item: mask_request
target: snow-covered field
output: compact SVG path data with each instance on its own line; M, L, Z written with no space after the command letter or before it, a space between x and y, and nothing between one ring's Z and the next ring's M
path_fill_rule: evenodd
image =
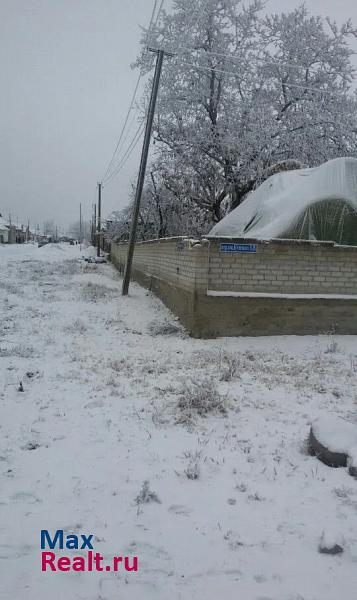
M191 340L160 301L134 283L127 299L120 296L120 277L111 266L81 262L79 247L49 245L40 249L30 246L0 246L0 480L0 598L6 600L217 600L355 600L357 585L357 482L343 469L331 469L307 454L305 444L311 420L328 413L356 420L357 338L337 336ZM41 573L40 531L44 529L94 535L94 549L109 558L115 555L139 556L139 572ZM335 557L318 553L321 536L343 541L344 553Z

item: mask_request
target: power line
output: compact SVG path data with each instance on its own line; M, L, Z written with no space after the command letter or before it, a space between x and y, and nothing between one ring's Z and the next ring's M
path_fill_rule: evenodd
M117 143L112 156L102 180L104 183L106 179L115 159L117 153L118 153L124 133L126 129L129 118L134 105L137 93L142 77L141 71L138 77L132 98L130 104L123 126Z
M194 67L201 70L205 70L211 72L213 71L217 73L226 74L236 77L239 77L239 73L235 73L232 71L226 69L222 69L211 66L198 65L194 63L190 63L186 61L181 60L181 64L188 66ZM330 95L334 95L334 93L319 88L315 88L307 86L303 86L296 84L284 82L285 87L293 87L299 89L305 90L316 91ZM211 54L217 56L226 57L232 59L239 59L239 57L233 57L232 55L217 53L209 51L202 51L207 54ZM289 68L295 68L299 70L304 69L305 71L308 67L300 65L292 65L288 63L281 63L281 66L285 66ZM263 59L255 58L256 62L261 62L265 65L270 66L278 66L274 63L268 63ZM203 50L192 48L179 47L179 50L194 51L198 52ZM180 58L184 53L181 55L177 52L173 54L176 58ZM157 50L159 48L153 48ZM279 61L281 59L275 59Z
M136 127L139 120L139 111L137 108L134 112L132 119L128 127L126 134L123 139L123 147L125 146L128 141L131 134L133 128L136 123Z
M216 69L215 67L208 67L191 63L184 61L179 62L181 65L190 66L196 68L200 70L225 74L236 77L239 77L239 74L232 71L220 69ZM304 91L308 90L311 91L318 92L329 95L335 95L334 92L329 92L331 91L318 88L306 86L284 82L284 86L291 87L304 90Z
M140 139L143 132L143 129L140 127L130 145L123 157L116 169L112 172L110 176L106 181L105 186L107 186L121 171L124 166L127 162L138 143Z
M144 128L144 123L141 123L138 128L130 144L120 162L115 169L109 176L105 182L106 187L109 182L113 180L120 172L130 157L132 153L137 145L142 135Z
M103 183L108 183L119 174L134 150L140 139L142 132L143 124L140 124L133 137L130 143L116 167L110 172L113 166L115 158L122 143L125 144L135 120L135 114L134 114L124 139L124 133L127 127L131 112L133 108L142 76L142 72L140 72L128 113L126 117L122 131L116 147L103 179ZM239 74L230 70L200 65L181 60L181 65L189 66L200 70L225 74L237 78ZM227 58L232 61L239 60L238 56L210 51L206 51L202 49L180 47L179 50L184 51L181 55L176 52L175 56L180 59L185 52L201 52L214 56ZM158 6L158 0L155 0L148 31L146 39L146 44L148 45L151 32L157 25L164 4L164 0L162 0L155 18L155 14ZM325 94L334 95L334 92L325 89L285 82L284 85L288 88L293 88ZM300 65L294 65L285 63L280 59L275 59L280 65L267 62L265 59L259 58L254 59L268 66L283 66L290 68L301 70L302 69L306 70L308 67ZM159 50L158 47L153 49Z
M116 177L120 173L122 169L125 165L133 152L138 143L143 132L143 124L140 124L127 150L116 169L109 176L106 181L106 185ZM219 147L230 149L230 150L234 149L234 146L239 140L226 138L224 142L231 142L231 144L223 143L219 143ZM187 140L177 143L180 145L186 145L195 146L203 148L205 144L194 144ZM315 88L309 88L315 91L322 91ZM307 88L301 88L305 90Z
M130 116L132 110L134 106L137 94L141 80L143 76L142 70L140 70L134 90L129 107L120 135L111 158L104 175L102 179L103 183L107 179L110 171L114 162L116 156L119 151L121 144ZM146 47L149 40L150 33L154 23L155 13L157 9L158 3L159 0L155 0L151 16L147 35L146 40ZM161 4L155 20L155 27L156 25L163 6L164 0L161 0ZM145 51L144 48L143 55Z
M224 53L215 52L210 50L205 50L201 48L179 46L178 51L173 54L179 57L180 55L180 51L186 51L181 53L182 55L186 52L199 52L204 54L202 55L210 55L229 59L233 61L237 60L241 61L241 57L230 54ZM287 63L282 59L276 57L271 57L270 61L274 58L274 60L280 63L280 66L285 66L285 67L299 70L303 69L305 70L311 68L312 64L310 66ZM255 62L261 63L268 66L279 66L274 62L269 62L264 58L254 57Z
M162 12L165 0L161 0L161 2L155 19L155 23L152 24L151 29L155 29L158 23L161 13ZM150 29L149 30L148 35L146 40L146 44L147 46L151 45L151 40L149 39ZM156 8L157 3L156 1L155 6Z
M191 49L199 52L203 52L206 54L210 54L214 56L225 58L229 58L231 60L241 60L241 58L237 56L224 53L219 53L211 51L208 51L200 49ZM287 63L280 59L274 56L274 58L280 65L280 66L299 70L303 69L305 70L312 67L295 64ZM273 62L268 62L265 58L254 57L255 62L261 63L268 66L279 66ZM190 49L186 48L181 48L184 50L190 51Z
M158 2L158 0L155 0L154 6L153 9L151 16L151 18L149 26L149 30L150 32L153 23L154 17Z
M126 121L125 126L115 152L110 166L107 170L103 183L107 184L119 174L134 150L138 143L142 134L144 125L140 124L123 156L120 160L118 165L109 173L110 168L113 164L115 155L118 151L120 143L123 138L124 131L129 118L129 114L133 106L131 105ZM158 0L156 0L155 3L146 40L146 45L148 48L150 32L156 27L164 5L165 0L161 0L156 17L154 17L156 9L158 4ZM134 115L126 137L124 138L123 142L124 144L129 135L129 132L136 116ZM135 102L137 87L133 97ZM140 73L138 84L139 84L141 77Z

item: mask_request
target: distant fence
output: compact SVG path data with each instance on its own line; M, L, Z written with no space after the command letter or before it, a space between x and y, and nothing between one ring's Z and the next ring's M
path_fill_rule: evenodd
M345 334L357 334L357 247L338 246L333 243L281 240L264 241L240 239L212 238L197 242L184 238L166 238L136 244L133 265L133 275L137 281L157 294L181 319L192 335L198 337L210 337L236 335L307 334L334 331ZM124 270L127 248L126 243L111 243L111 259L120 270Z

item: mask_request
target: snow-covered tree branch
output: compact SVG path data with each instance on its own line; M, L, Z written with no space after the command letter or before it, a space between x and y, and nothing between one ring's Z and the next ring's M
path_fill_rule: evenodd
M248 193L281 165L289 164L314 166L334 157L357 154L357 102L352 87L354 75L349 38L357 34L350 21L339 27L331 21L310 15L304 5L291 12L267 16L263 14L261 1L257 0L246 6L238 0L174 0L172 13L163 11L160 21L150 35L150 45L164 48L175 55L165 60L154 128L155 154L153 167L159 186L153 192L153 181L149 178L146 194L154 205L160 188L160 203L175 199L177 211L183 211L195 204L201 216L203 230L222 218L226 211L236 207ZM152 67L153 56L143 53L135 65L147 71ZM143 32L143 45L148 34Z

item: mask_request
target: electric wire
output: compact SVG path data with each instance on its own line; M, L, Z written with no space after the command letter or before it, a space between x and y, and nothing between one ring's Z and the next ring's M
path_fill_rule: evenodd
M119 174L126 163L130 157L137 145L140 139L143 132L144 126L144 121L139 126L134 135L127 149L117 165L110 174L107 170L106 177L103 181L106 185ZM158 0L156 0L146 40L146 44L148 47L150 33L157 25L159 19L164 5L165 0L161 0L155 19L154 17L155 11L157 7ZM123 142L123 144L128 137L128 133ZM132 124L135 119L135 114L132 121ZM136 98L136 92L133 97ZM112 166L114 161L112 161ZM118 148L116 152L118 152Z
M203 65L198 65L194 63L190 63L182 60L179 64L192 67L201 70L225 74L235 77L239 77L239 74L229 70L217 69L213 67L207 67ZM291 87L299 89L311 91L334 96L334 92L327 90L308 86L304 86L290 83L286 82L282 82L285 87Z
M215 52L210 50L206 50L199 48L179 46L178 51L172 53L179 57L186 52L198 52L203 53L203 56L211 55L223 58L227 58L233 61L236 60L241 60L241 58L232 54L223 53ZM281 65L277 65L276 62L269 62L269 59L260 57L254 57L254 61L257 63L261 63L268 66L283 66L288 68L300 70L303 69L303 70L310 69L313 65L308 66L304 65L294 64L285 62L284 60L277 57L271 57L270 60L274 59L276 61Z
M134 106L138 89L142 78L142 74L140 72L137 80L132 98L130 104L120 135L113 154L106 171L102 179L103 184L106 180L114 162L117 154L120 148L123 137L130 117L131 112Z
M106 186L117 176L127 162L138 143L140 139L143 132L143 128L141 124L137 130L135 135L120 162L107 180Z
M130 144L121 160L115 169L106 180L106 186L118 175L130 157L139 142L144 130L144 121L139 126Z
M223 69L211 66L200 65L181 60L180 64L211 72L213 71L217 73L226 74L237 77L239 77L239 74L227 69ZM314 88L310 86L302 86L294 83L284 82L285 87L292 87L303 90L316 91L330 95L334 95L334 93L320 88ZM205 54L210 54L217 56L233 59L239 59L239 57L235 57L231 55L221 53L217 53L209 51L205 51L198 49L181 47L178 49L190 52L193 51L199 52L200 51L205 52ZM305 70L312 67L308 67L300 65L294 65L282 62L280 66L283 66L301 71L301 69ZM263 59L255 58L255 62L261 62L267 66L279 66L275 63L271 62L267 62ZM180 59L184 54L180 55L177 51L174 56ZM275 60L280 62L280 58Z
M117 144L110 162L103 178L103 183L107 183L117 176L131 155L140 139L143 128L143 123L140 124L118 164L113 168L114 161L117 155L128 138L136 117L138 110L134 114L129 126L125 138L124 133L127 128L128 122L135 103L138 90L142 76L142 72L140 72L126 118ZM175 56L180 59L187 52L195 52L228 59L232 61L239 60L238 56L196 48L189 48L180 46ZM164 5L165 0L162 0L158 9L158 4L159 0L155 0L146 39L146 52L151 41L150 37L157 25ZM275 62L269 62L264 58L257 57L253 60L266 66L285 67L290 69L307 70L314 65L307 66L287 63L281 59L274 57ZM196 64L181 60L179 64L199 69L197 70L220 73L239 78L239 74L227 69L223 69ZM286 82L282 82L286 88L292 88L321 93L334 96L334 92L325 89L292 83ZM159 48L151 48L155 50L159 50Z
M132 110L133 110L139 86L144 73L140 70L136 83L129 107L127 114L125 118L123 126L116 145L113 153L106 170L102 180L103 184L109 176L110 171L121 146L121 144ZM161 0L161 4L159 10L155 19L155 15L157 8L159 0L155 0L152 12L147 35L146 42L146 46L147 46L150 34L155 20L155 26L156 26L158 19L162 9L164 0Z

